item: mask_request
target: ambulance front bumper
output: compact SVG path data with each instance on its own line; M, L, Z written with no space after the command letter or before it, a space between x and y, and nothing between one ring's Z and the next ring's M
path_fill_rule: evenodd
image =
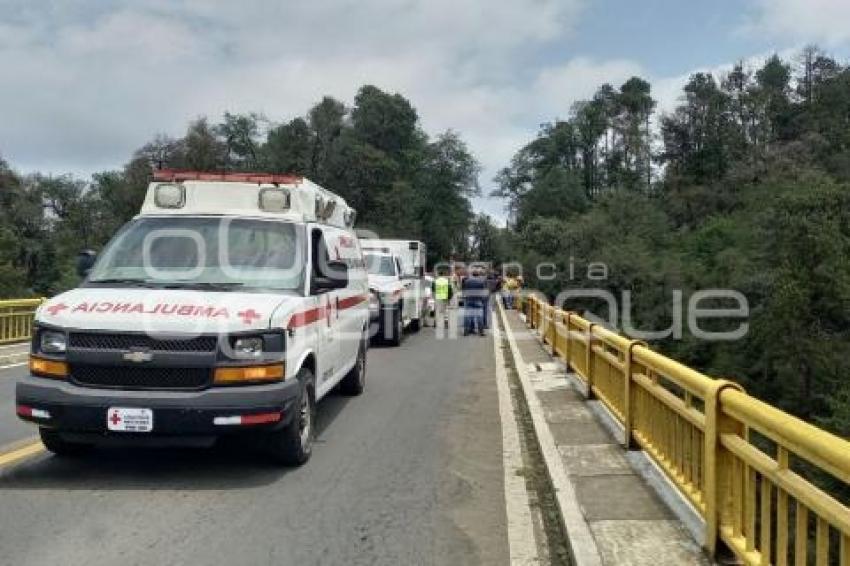
M210 388L197 391L121 390L84 387L65 381L33 376L28 376L19 380L16 386L16 402L20 419L91 441L145 437L215 437L227 433L250 430L273 430L286 426L294 418L301 386L295 378L269 384ZM109 429L107 422L110 410L116 408L148 408L153 414L150 432L116 432Z

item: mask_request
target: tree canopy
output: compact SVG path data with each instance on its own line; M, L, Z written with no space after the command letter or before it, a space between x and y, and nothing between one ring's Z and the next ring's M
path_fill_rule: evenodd
M516 253L524 261L531 284L552 296L567 288L601 287L619 297L630 291L633 324L638 329L665 329L671 324L673 290L681 290L686 297L698 289L734 289L746 295L750 306L749 331L744 339L732 342L705 342L686 335L682 340L661 340L655 346L709 374L739 379L751 393L843 435L850 435L850 383L844 363L850 344L850 69L813 46L789 61L773 55L755 70L739 64L720 76L697 72L686 82L676 109L658 113L647 82L635 77L617 88L603 84L590 100L578 102L567 119L543 125L537 137L522 147L498 176L496 195L507 199ZM609 276L603 281L589 280L584 268L570 270L570 265L585 266L591 262L605 263ZM555 263L559 275L553 280L536 280L532 267L542 261ZM570 307L604 313L604 304L588 301Z

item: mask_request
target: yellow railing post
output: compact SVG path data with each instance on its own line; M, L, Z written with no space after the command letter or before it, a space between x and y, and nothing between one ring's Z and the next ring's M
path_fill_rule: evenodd
M595 323L589 323L587 331L587 348L585 353L587 385L587 394L586 398L589 400L596 398L594 391L594 366L593 361L594 353L593 349L594 343L594 339L593 328L598 325Z
M560 357L558 350L558 341L560 334L558 330L558 326L559 318L562 318L562 311L556 308L553 312L553 341L552 345L553 349L553 354L556 359Z
M35 312L47 299L42 297L35 299L0 300L0 344L24 341L30 338Z
M555 307L550 305L546 307L547 315L547 319L546 334L549 339L549 343L553 350L553 352L555 347L556 329L555 325L556 317L556 311Z
M624 449L630 450L636 447L636 443L633 434L634 423L633 414L634 401L633 396L633 372L634 368L633 349L637 346L649 347L646 342L639 340L632 340L625 352L624 377L624 396L623 403L624 409L623 413L624 427Z
M720 403L720 393L728 387L743 391L741 385L725 380L713 380L704 398L705 431L703 449L705 513L706 528L703 546L710 556L715 556L720 533L720 526L730 522L734 513L733 507L737 504L733 501L731 459L723 456L720 443L720 435L727 433L733 433L743 436L745 435L744 427L739 423L724 416Z
M570 322L571 317L573 313L570 311L565 312L565 319L564 323L565 329L565 340L564 355L566 366L568 371L571 369L570 364L571 359L571 355Z

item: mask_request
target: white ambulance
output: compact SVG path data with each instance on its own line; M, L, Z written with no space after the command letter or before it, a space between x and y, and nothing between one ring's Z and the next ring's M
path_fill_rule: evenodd
M350 395L364 390L369 316L367 280L359 242L353 230L355 213L342 198L298 176L244 173L210 173L164 170L156 172L139 214L115 235L96 260L92 251L81 253L78 269L87 276L81 286L51 299L37 311L29 373L16 386L17 415L37 425L46 448L59 455L73 454L97 444L208 444L228 433L248 432L280 463L301 464L309 458L313 442L315 403L337 386Z
M360 238L367 270L370 295L370 310L373 326L371 335L380 337L394 345L400 345L405 328L417 332L426 319L427 313L428 289L424 279L426 261L426 247L423 242L414 240L396 240Z

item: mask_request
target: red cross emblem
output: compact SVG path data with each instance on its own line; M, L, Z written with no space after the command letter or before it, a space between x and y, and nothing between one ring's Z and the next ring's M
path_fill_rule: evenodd
M253 321L261 318L261 315L255 311L252 307L248 309L237 313L237 316L241 318L244 324L248 325L252 323Z
M113 426L117 426L122 420L120 416L118 414L116 410L112 415L111 414L110 420L113 425Z
M47 307L46 310L50 315L55 316L62 311L68 308L64 303L58 303Z

